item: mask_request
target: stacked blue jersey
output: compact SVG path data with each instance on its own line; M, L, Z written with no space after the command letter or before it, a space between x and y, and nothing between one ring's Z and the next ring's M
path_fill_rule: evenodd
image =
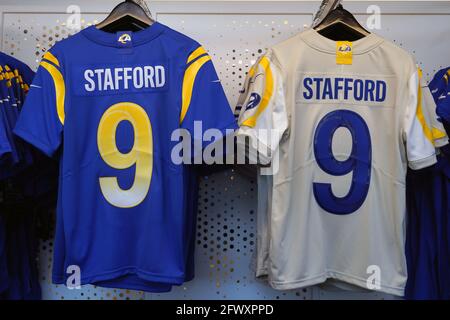
M227 129L236 129L235 121L210 57L197 42L159 23L154 23L151 27L139 32L120 32L113 34L90 27L71 37L58 43L44 56L14 132L49 155L53 155L62 147L60 166L60 181L53 272L53 283L65 283L70 275L65 272L69 266L79 266L81 273L81 284L164 292L190 278L188 253L194 232L195 181L191 169L172 160L173 148L180 142L171 138L175 130L182 129L193 138L188 146L206 147L201 130L216 129L217 137L224 135Z
M430 168L416 172L409 172L407 181L408 227L406 249L408 264L408 281L405 294L406 298L413 299L450 299L450 199L447 195L450 191L450 145L441 146L438 158L438 164ZM431 92L436 103L436 115L443 124L449 134L450 113L448 76L450 76L450 68L439 71L429 85Z
M439 297L442 299L450 299L450 196L450 144L441 148L441 153L438 159L437 169L439 172L439 176L436 180L435 185L435 197L439 199L441 207L439 219L437 222L438 229L437 233L438 241L438 249L439 263L438 267L439 277ZM437 106L436 111L437 115L444 125L447 133L450 133L450 85L449 81L450 75L450 67L439 71L430 83L430 87Z
M0 53L0 61L1 65L5 66L6 65L13 69L13 70L17 70L23 79L24 84L30 84L32 81L34 77L34 72L27 65L15 58L1 52Z
M0 299L40 299L39 279L36 265L37 241L35 223L35 209L39 202L33 187L33 179L36 175L33 166L33 151L22 141L13 135L13 129L19 116L28 86L32 79L34 74L29 67L17 60L0 52Z

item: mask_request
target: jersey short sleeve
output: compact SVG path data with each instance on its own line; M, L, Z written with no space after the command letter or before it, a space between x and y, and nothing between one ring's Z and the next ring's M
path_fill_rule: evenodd
M431 92L435 101L445 92L446 93L449 83L450 71L450 67L439 70L437 73L436 73L431 81L430 80L429 86L431 90Z
M245 112L246 108L245 102L247 101L248 95L248 91L252 88L251 86L253 82L254 78L255 71L259 64L262 57L260 57L250 68L245 79L243 87L239 92L240 94L236 105L234 110L234 114L236 119L239 119L244 112Z
M44 56L32 84L18 121L18 122L13 132L42 151L51 157L61 144L65 110L64 112L65 86L64 79L60 64L56 56L48 51Z
M436 112L441 121L450 122L450 87L449 82L450 72L450 68L446 68L441 70L436 74L432 80L429 85L432 94L437 106L436 108Z
M186 62L186 68L184 74L182 88L182 102L180 118L180 124L181 128L188 130L191 135L195 139L201 139L194 133L201 132L193 129L201 127L203 132L209 129L215 129L220 130L222 136L226 134L226 129L237 129L237 125L230 106L222 86L210 57L202 46L198 46L197 48L190 52ZM203 143L203 148L208 143Z
M406 105L406 112L404 126L403 136L405 140L406 151L408 160L408 164L411 169L416 170L430 166L436 163L436 159L434 141L432 127L430 126L430 122L429 108L424 104L425 100L423 96L422 88L420 82L420 73L417 68L410 77L408 81L408 99Z
M437 109L436 111L439 117L443 119L444 121L449 122L450 122L450 87L446 90L449 91L442 94L437 99Z
M5 154L11 152L11 147L9 143L9 141L7 137L6 131L3 120L0 117L0 157Z
M281 69L270 50L267 54L260 58L254 66L250 69L247 77L246 86L241 94L237 108L241 108L238 123L240 127L237 133L237 143L240 150L247 150L249 158L257 159L254 157L259 157L260 162L269 162L277 148L283 134L288 129L288 112L286 108L284 88ZM246 136L250 139L249 144L246 143Z
M431 129L433 140L435 147L439 148L444 146L448 144L448 137L441 119L440 120L438 114L437 116L436 107L437 107L431 92L424 78L421 70L419 68L420 88L421 92L422 104L427 110L429 117Z

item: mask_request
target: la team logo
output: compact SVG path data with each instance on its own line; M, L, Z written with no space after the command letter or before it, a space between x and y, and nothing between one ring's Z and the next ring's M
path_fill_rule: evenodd
M347 44L344 44L342 45L338 48L339 52L351 52L352 50L351 46Z
M128 34L124 34L120 36L118 40L118 42L123 43L121 44L126 44L126 43L131 41L131 36Z
M261 100L261 96L260 95L256 93L252 93L250 97L249 101L246 108L248 110L252 109L256 107L260 104Z

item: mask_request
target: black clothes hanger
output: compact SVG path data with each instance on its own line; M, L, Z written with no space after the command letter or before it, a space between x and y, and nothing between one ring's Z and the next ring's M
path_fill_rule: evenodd
M365 29L360 25L356 19L349 11L345 10L340 3L334 10L330 11L326 17L314 28L317 31L322 35L332 40L337 41L355 41L365 37L371 33Z
M140 5L131 0L127 0L117 5L111 12L105 20L96 25L97 28L103 31L113 33L119 31L139 31L144 29L152 25L154 21Z

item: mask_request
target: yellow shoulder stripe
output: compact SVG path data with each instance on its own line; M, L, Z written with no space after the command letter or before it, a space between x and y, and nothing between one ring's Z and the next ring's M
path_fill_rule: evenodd
M57 113L61 124L64 124L65 116L65 112L64 108L65 102L65 85L63 77L60 71L54 66L47 62L43 61L39 64L43 67L49 72L53 80L55 88L56 96L56 103Z
M434 139L432 130L430 128L427 124L425 117L423 113L422 100L422 89L419 83L418 90L418 103L416 112L416 116L420 123L422 127L425 136L434 146Z
M211 60L210 56L204 56L193 63L188 67L185 73L183 81L182 94L182 106L180 118L180 124L182 123L186 115L190 105L192 97L195 79L199 71L203 65L207 62Z
M255 66L253 66L249 69L248 73L251 78L254 77L254 76L256 72L256 67L258 66L253 65Z
M201 46L195 50L188 58L187 63L188 64L200 56L207 53L205 49Z
M273 75L270 66L270 62L267 57L263 57L259 63L263 69L265 73L265 86L263 96L260 104L255 113L249 118L243 122L243 125L254 128L258 118L264 111L267 107L273 95L274 88L274 84Z
M58 59L49 51L44 54L43 59L45 59L51 62L57 66L60 67L60 65Z

